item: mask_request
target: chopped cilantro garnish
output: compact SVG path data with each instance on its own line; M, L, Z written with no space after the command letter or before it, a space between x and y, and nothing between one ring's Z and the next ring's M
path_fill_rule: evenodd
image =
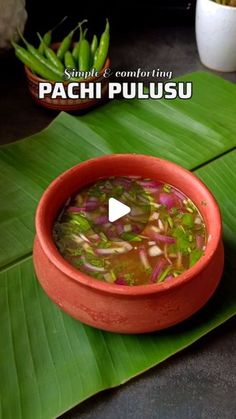
M89 223L85 216L81 214L75 213L70 213L69 215L68 213L69 223L71 224L77 225L81 232L87 232L91 228Z
M83 264L82 260L80 259L75 259L77 260L73 260L73 265L77 267L81 267Z
M90 264L91 264L98 267L104 267L104 260L99 258L97 258L93 255L88 253L86 254L86 258Z
M66 249L68 250L68 253L72 256L78 256L82 255L82 248L73 248L75 249L71 248Z
M125 281L130 285L133 285L134 283L134 274L132 273L125 273L124 276Z
M185 253L189 252L188 251L189 243L188 234L181 226L176 228L175 229L173 233L173 237L177 239L176 240L175 251L179 251Z

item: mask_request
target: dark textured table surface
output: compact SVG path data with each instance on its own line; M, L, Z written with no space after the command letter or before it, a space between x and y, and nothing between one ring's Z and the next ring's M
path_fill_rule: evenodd
M74 418L89 419L124 419L128 418L145 419L157 418L164 419L232 419L236 417L236 369L235 352L236 342L235 317L200 340L195 344L156 367L116 389L108 390L89 399L63 416L64 419ZM140 67L145 70L156 69L173 71L174 76L204 69L199 60L196 47L193 26L184 26L156 27L152 25L137 33L124 33L118 38L113 40L111 54L113 66L120 69L136 69ZM21 65L17 63L11 54L0 55L0 62L2 74L0 81L1 98L0 103L0 140L1 144L11 142L32 134L45 127L57 115L35 106L28 94ZM236 82L236 73L221 75L229 80Z

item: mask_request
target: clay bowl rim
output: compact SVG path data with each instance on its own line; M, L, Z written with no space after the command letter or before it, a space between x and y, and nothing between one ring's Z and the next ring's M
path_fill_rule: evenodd
M25 72L27 77L29 80L33 80L35 82L49 82L52 84L54 84L58 82L61 82L66 85L71 82L69 81L71 80L60 80L56 81L45 79L33 73L30 69L30 68L25 65L24 66ZM86 79L82 80L78 80L78 83L84 82L88 83L89 82L94 82L100 78L102 76L105 69L110 67L110 59L108 56L103 67L100 71L98 76L90 77ZM60 44L61 43L53 43L51 46L52 49L56 51ZM103 80L107 80L109 79L105 79Z
M167 160L151 156L139 154L111 154L90 159L76 165L65 171L51 182L41 197L37 208L35 217L36 235L44 252L53 265L54 265L69 278L77 282L96 291L106 293L112 295L121 295L129 297L135 297L151 295L173 290L192 280L204 270L211 261L219 245L222 238L222 225L219 207L213 195L204 183L192 173L186 169L178 165ZM48 230L45 220L45 214L47 214L47 209L54 195L58 190L58 185L62 186L64 180L69 178L73 172L79 170L82 166L99 162L103 165L107 159L113 159L119 161L123 158L134 158L139 160L148 159L152 162L168 165L171 168L179 171L191 182L198 185L203 188L208 200L208 208L210 207L214 215L212 223L208 227L208 237L213 235L213 239L207 242L205 253L193 266L172 280L158 284L152 284L140 285L132 287L124 285L112 284L100 281L78 270L74 267L62 257L52 239L52 232ZM202 211L199 209L203 217Z

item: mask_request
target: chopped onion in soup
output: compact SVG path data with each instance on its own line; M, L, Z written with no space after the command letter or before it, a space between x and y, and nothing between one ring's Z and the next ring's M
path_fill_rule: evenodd
M82 189L68 200L53 226L53 237L58 250L65 259L79 270L99 280L120 285L130 285L159 284L176 278L182 273L192 267L204 253L207 241L206 230L202 216L192 201L181 192L172 186L154 180L135 177L113 177L100 180L93 184ZM108 220L108 199L115 194L118 200L125 199L131 208L131 212L113 223ZM143 226L142 217L149 206L149 217Z

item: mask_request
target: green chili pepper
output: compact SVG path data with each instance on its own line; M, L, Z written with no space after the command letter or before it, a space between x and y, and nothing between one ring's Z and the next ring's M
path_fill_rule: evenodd
M45 46L49 46L51 43L51 31L47 31L49 32L45 33L43 37L41 42L40 43L38 48L38 52L43 55L45 51Z
M94 35L92 41L91 45L91 49L90 66L92 69L93 65L93 64L96 52L98 49L98 39L96 35Z
M83 30L82 28L83 24L87 22L87 19L83 20L80 24L80 37L78 42L76 42L72 51L72 54L75 61L77 62L79 55L79 47L80 43L83 38Z
M41 41L38 48L39 53L41 53L43 55L45 51L45 45L48 46L50 46L52 37L52 32L60 26L67 18L67 16L65 16L64 18L51 29L43 35L43 42Z
M79 71L88 71L90 68L90 46L89 42L85 39L82 39L79 50Z
M97 49L98 45L98 39L96 35L94 35L92 40L91 47L91 55L94 60L95 53Z
M44 51L46 56L51 63L60 71L63 72L64 70L64 66L57 56L56 54L51 48L44 44L44 42L42 38L38 32L37 34L42 43L44 47Z
M46 79L56 81L58 80L58 75L52 71L50 70L41 62L34 56L24 48L20 47L17 43L12 42L12 44L15 50L16 56L29 68L40 76Z
M57 74L57 79L59 79L59 81L62 77L62 72L57 68L48 60L41 55L36 48L27 41L26 40L20 32L19 33L28 50L31 54L33 56L53 73Z
M78 40L74 45L72 52L72 55L74 60L77 60L77 58L79 54L79 47L80 43Z
M80 38L78 51L77 62L77 68L80 69L80 61L79 54L79 50L81 43L82 40L86 38L86 35L88 30L87 28L83 31L82 32L82 37Z
M97 47L97 48L94 55L93 68L94 66L94 64L97 60L99 51L99 47Z
M66 67L72 69L76 68L75 62L72 54L70 51L66 51L64 58L65 64Z
M105 30L101 36L98 49L97 50L95 54L93 65L93 68L98 71L100 71L102 68L105 62L107 55L109 47L110 36L109 31L109 22L107 18Z
M85 39L86 37L86 33L87 35L88 28L86 28L83 33L82 39Z
M167 275L168 275L172 268L172 266L169 266L163 271L162 272L158 278L157 283L163 282Z
M64 38L59 47L57 51L57 57L62 61L64 58L65 53L70 47L74 33L78 28L81 24L80 22L73 30L71 30L69 34Z

